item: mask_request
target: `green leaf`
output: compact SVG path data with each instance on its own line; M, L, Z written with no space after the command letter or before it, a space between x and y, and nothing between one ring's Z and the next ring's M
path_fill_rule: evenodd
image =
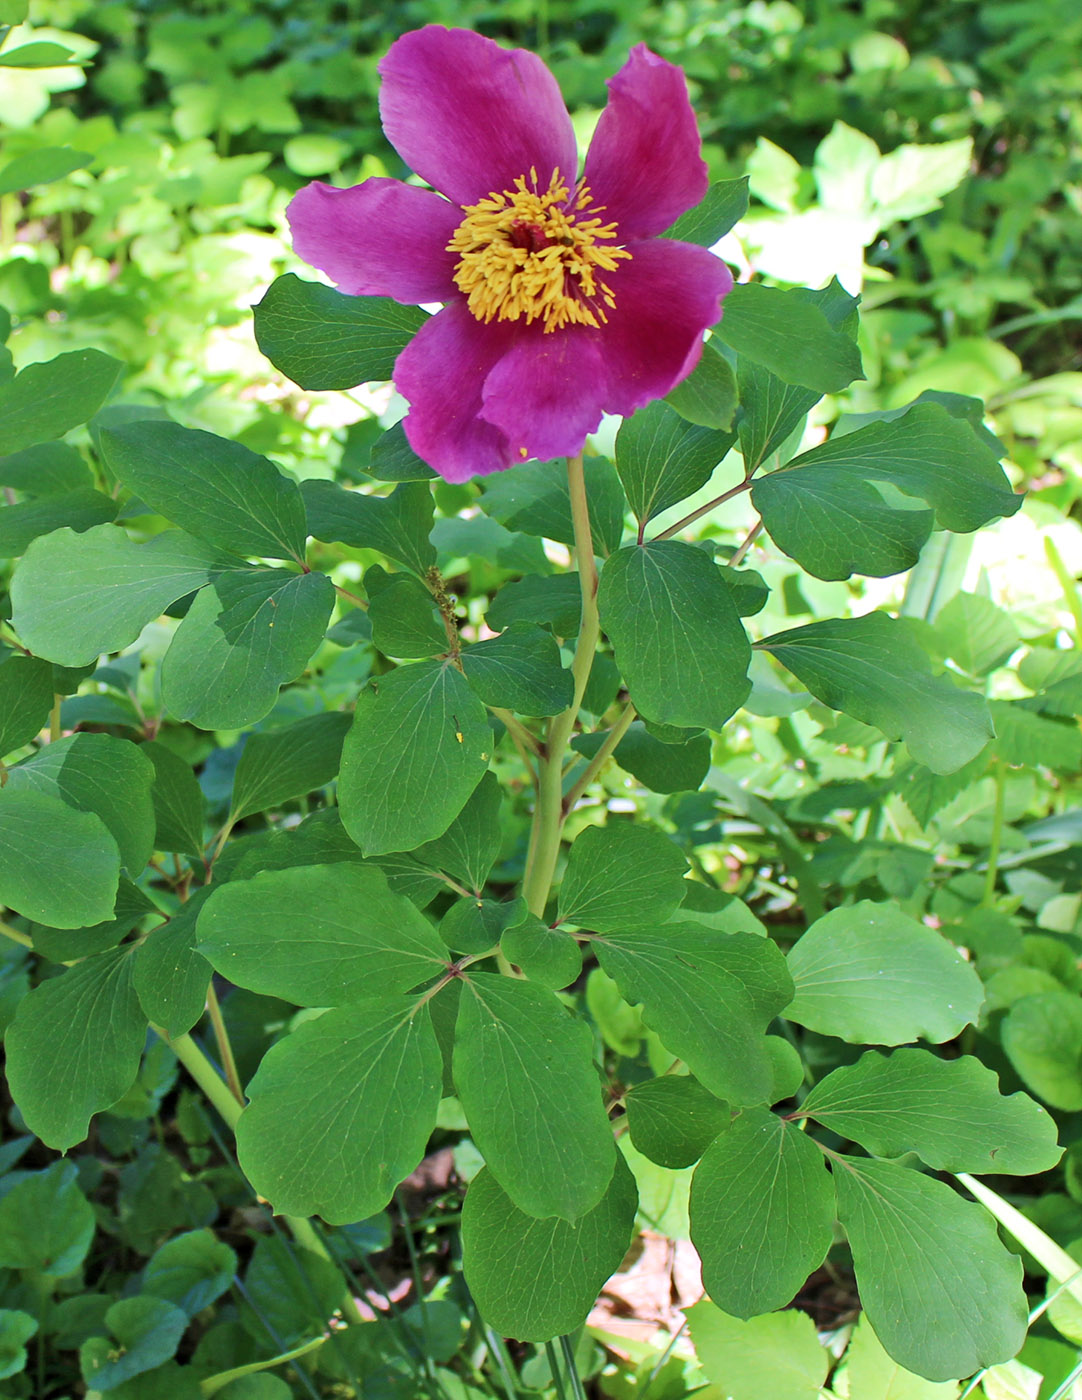
M713 1094L739 1106L766 1102L771 1093L773 1075L765 1037L766 1027L792 998L792 984L779 948L755 934L722 934L694 923L667 923L595 937L591 944L603 969L615 980L623 997L632 1005L643 1003L643 1021Z
M572 1223L559 1218L539 1219L520 1211L486 1168L469 1185L462 1213L463 1263L468 1287L485 1322L501 1334L523 1341L540 1342L575 1331L585 1320L607 1278L617 1269L631 1243L637 1200L634 1178L619 1156L610 1183L599 1204Z
M564 710L572 703L574 688L571 672L563 666L558 647L552 635L534 624L518 621L498 636L467 647L461 657L463 670L472 688L486 705L505 708L527 716L552 716Z
M890 1162L839 1158L834 1169L839 1216L849 1238L861 1300L868 1319L889 1355L912 1373L937 1381L969 1376L980 1368L1013 1358L1023 1343L1027 1326L1026 1298L1022 1290L1022 1261L1000 1242L993 1219L978 1205L966 1201L945 1184Z
M703 1263L703 1284L713 1301L726 1312L745 1319L787 1304L825 1257L833 1239L834 1188L822 1153L812 1139L765 1108L748 1109L707 1149L693 1177L690 1206L691 1234Z
M984 999L983 985L974 969L942 935L913 919L895 905L864 901L833 910L816 921L789 951L788 962L797 994L785 1012L786 1018L813 1030L857 1044L896 1045L922 1038L937 1044L952 1040L966 1025L976 1021Z
M415 454L406 439L403 425L400 421L382 434L373 445L365 470L377 480L395 482L433 480L437 473Z
M349 490L329 481L309 480L300 487L307 511L309 533L320 540L345 544L351 548L376 550L424 577L436 561L436 551L429 538L433 523L433 500L428 482L406 482L399 485L387 496L377 496Z
M725 236L746 213L748 206L748 175L713 183L701 202L680 216L662 236L709 247Z
M575 637L579 629L581 610L581 587L577 574L568 573L549 576L530 575L513 581L501 589L488 608L487 623L495 631L502 631L516 622L533 622L551 629L555 636L563 638Z
M323 787L335 777L339 767L343 741L351 723L351 715L326 711L274 730L250 736L239 761L234 779L231 813L234 822L256 812L264 811Z
M432 927L405 896L392 893L382 872L373 865L342 862L331 865L312 865L262 873L249 880L231 882L213 891L198 918L198 948L217 970L242 987L307 1006L349 1005L371 996L374 985L389 994L403 993L439 973L448 962L445 948Z
M263 718L274 705L281 685L298 677L323 639L334 601L332 580L320 573L293 574L283 570L253 569L222 572L197 596L177 630L162 667L162 700L172 715L204 729L242 728Z
M207 583L216 560L215 551L179 531L167 531L146 543L133 542L122 528L107 523L78 534L67 528L34 541L16 570L12 582L13 626L24 643L37 655L64 666L79 667L96 661L100 653L120 651L135 641L144 626L176 600Z
M915 404L900 418L887 422L875 422L850 434L837 435L756 482L751 497L775 543L817 577L840 580L855 572L883 576L913 566L932 527L932 510L940 528L969 533L1000 516L1012 516L1021 505L995 456L966 422L954 417L941 405Z
M53 440L86 421L100 408L113 389L123 369L121 362L97 350L85 349L65 353L48 362L30 364L0 389L0 439L8 455L30 445Z
M373 682L359 695L353 724L344 744L338 794L343 823L352 838L368 856L409 850L444 833L487 771L493 740L483 706L461 673L447 663L432 661L402 667Z
M746 699L752 687L746 673L751 659L750 646L729 592L717 568L703 550L678 541L669 540L620 549L605 561L598 596L602 625L613 643L616 659L637 708L646 720L686 727L719 729Z
M486 478L480 504L487 515L512 531L520 531L573 546L574 534L567 469L563 460L545 462L527 462ZM590 457L584 467L589 512L594 543L600 553L607 554L619 546L623 531L625 503L620 481L610 462L602 457Z
M599 1204L612 1178L615 1153L592 1056L592 1036L584 1023L568 1012L552 992L524 981L471 971L465 980L456 1031L453 1065L454 1080L472 1136L501 1187L521 1211L538 1218L555 1216L575 1221Z
M170 749L157 740L141 744L140 750L153 764L155 776L151 792L156 826L155 849L189 855L197 860L202 860L204 849L205 799L192 768Z
M378 565L373 565L366 572L364 582L370 601L368 616L372 631L372 643L387 656L399 658L426 658L448 652L451 646L432 593L410 573L388 574Z
M947 652L969 676L983 676L1005 663L1013 651L1020 645L1021 637L1017 626L1009 615L984 595L957 593L935 616L935 630Z
M710 768L712 744L706 734L696 736L683 743L664 743L653 736L641 722L634 721L612 754L615 762L651 791L664 794L698 790ZM579 735L572 739L572 749L591 759L607 738L608 730Z
M1028 1088L1054 1107L1070 1113L1082 1109L1082 1007L1076 994L1052 990L1034 995L1024 996L1013 1004L1003 1021L1000 1032L1004 1050L1013 1067Z
M42 41L18 45L20 46L0 52L0 65L15 68L49 68L67 65L74 57L73 51L65 45ZM69 148L52 148L46 147L20 159L40 161L46 167L63 164L58 158L62 154L70 159L77 155L84 157L83 164L89 164L93 158L85 153L72 152ZM63 169L60 174L70 173L68 169ZM46 182L39 179L38 183Z
M188 1323L187 1315L174 1305L162 1299L146 1296L136 1296L113 1303L104 1318L112 1338L92 1337L80 1347L80 1367L86 1384L94 1391L107 1391L170 1360L175 1354Z
M236 555L303 560L306 536L305 509L298 486L269 461L239 444L200 430L187 429L173 422L145 419L102 431L101 445L105 461L121 482L149 507L195 537Z
M939 1383L927 1381L900 1367L884 1350L866 1318L859 1318L844 1356L844 1376L848 1378L849 1395L855 1400L912 1400L956 1400L960 1389L955 1382Z
M117 844L102 820L94 813L79 811L54 794L9 787L0 790L0 901L26 917L55 928L85 928L112 917L120 870L120 855Z
M52 666L36 658L13 655L0 664L0 758L29 743L40 731L48 721L53 702Z
M191 1318L214 1302L231 1288L238 1268L238 1260L234 1250L218 1239L209 1229L186 1232L167 1241L155 1251L143 1271L142 1293L167 1300L180 1308Z
M133 986L131 948L121 947L87 959L58 976L38 985L21 1002L5 1037L9 1086L28 1127L49 1146L63 1152L86 1137L90 1116L114 1105L134 1083L146 1034L146 1022Z
M96 1217L81 1189L75 1162L57 1161L43 1171L24 1174L0 1200L0 1267L41 1273L51 1278L67 1277L77 1272L88 1254L95 1233Z
M32 496L56 495L93 487L94 481L85 460L75 448L59 441L34 445L16 453L0 457L0 483Z
M268 1325L273 1327L282 1344L288 1346L320 1334L331 1314L341 1306L344 1282L340 1264L301 1247L280 1233L257 1240L245 1278L245 1285L253 1312L241 1313L242 1320L261 1348L266 1346ZM232 1363L233 1352L226 1355Z
M661 922L678 908L685 894L685 879L689 864L681 849L658 829L615 820L606 827L587 827L574 841L559 896L559 922L601 931L616 929L654 919Z
M385 297L349 296L321 284L303 281L291 273L278 277L254 309L255 337L260 350L282 373L306 390L343 390L371 381L391 379L396 357L428 317L417 308L400 305Z
M632 1142L639 1151L661 1166L674 1169L689 1167L698 1161L713 1140L730 1126L731 1112L728 1105L709 1092L692 1076L674 1074L653 1079L634 1086L625 1099L628 1129Z
M929 1167L945 1171L1025 1175L1050 1170L1063 1153L1056 1142L1056 1122L1025 1094L1000 1095L997 1076L971 1055L950 1062L920 1049L900 1049L888 1057L870 1050L853 1065L842 1065L816 1084L801 1105L801 1111L843 1137L857 1142L875 1157L899 1157L915 1151Z
M460 899L450 906L440 923L439 932L441 938L448 948L459 954L481 954L491 950L499 943L505 927L520 918L526 904L521 899L505 902L470 897Z
M420 847L414 853L415 859L424 865L445 871L479 895L498 855L504 835L500 820L502 794L499 781L494 773L486 772L456 818L442 835Z
M820 1400L831 1358L817 1340L815 1325L807 1314L792 1309L742 1321L727 1315L704 1298L686 1311L697 1355L707 1377L720 1385L727 1400Z
M735 286L725 299L723 319L713 334L744 358L763 366L784 382L815 390L820 394L839 392L853 381L864 378L859 350L851 336L833 326L823 310L798 292L782 290L759 283L746 283Z
M428 1007L410 999L385 997L361 1000L308 1021L269 1049L248 1088L249 1103L237 1125L238 1157L246 1175L277 1212L302 1216L319 1215L333 1225L367 1218L385 1206L398 1183L419 1163L433 1129L442 1089L442 1059ZM375 968L366 986L384 985Z
M624 420L616 439L616 466L633 513L641 524L699 490L710 478L735 439L729 433L691 425L665 402L655 401Z
M17 1374L26 1368L28 1355L25 1344L38 1330L38 1321L25 1311L0 1308L0 1381Z
M504 955L512 964L520 968L528 979L552 990L559 990L568 986L581 975L583 959L582 951L575 939L565 932L551 927L535 916L526 912L522 918L507 928L501 939L501 948Z
M212 967L196 948L196 926L200 908L210 893L209 887L196 891L174 916L151 932L134 950L133 984L146 1017L172 1038L188 1033L203 1015Z
M0 197L53 182L93 163L95 156L67 147L48 147L16 157L0 168ZM55 66L56 58L53 63L32 61L46 49L70 56L70 52L54 45L40 43L25 45L21 48L0 53L0 67L40 67ZM26 56L23 62L14 61L22 55Z
M76 929L57 929L38 924L32 926L33 949L53 962L68 962L87 957L116 946L148 913L161 913L143 891L130 880L121 875L118 885L115 906L111 918L94 926Z
M1052 719L1029 711L1017 702L994 700L988 704L995 729L994 752L1007 764L1032 768L1044 766L1063 772L1075 773L1082 764L1082 736L1076 723Z
M12 558L23 554L33 540L61 528L68 527L80 533L94 526L112 521L117 513L117 503L96 490L84 487L70 493L47 496L41 499L7 506L0 510L0 558Z
M902 622L877 611L860 617L819 622L770 636L756 645L769 652L821 702L880 729L891 740L903 739L912 757L935 772L945 774L957 770L979 753L993 734L987 704L981 695L959 689L945 676L934 676L926 654Z
M738 388L735 373L728 361L707 341L703 346L701 358L693 372L666 395L665 402L687 421L703 428L728 430L732 425L739 401Z
M155 820L151 792L155 769L147 757L131 741L107 735L81 733L54 741L8 772L8 791L30 790L57 796L74 809L96 814L116 841L122 865L133 878L142 872L154 849Z

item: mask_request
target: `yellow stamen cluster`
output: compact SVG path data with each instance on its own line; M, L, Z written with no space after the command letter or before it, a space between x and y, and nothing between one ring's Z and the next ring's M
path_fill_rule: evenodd
M612 271L632 254L614 245L617 224L583 216L591 210L589 187L579 185L573 203L559 171L554 171L546 191L539 194L536 168L515 181L515 189L496 192L473 206L464 206L465 216L446 248L460 256L453 276L458 287L466 295L470 312L479 320L543 320L545 334L573 323L596 328L607 319L605 308L616 306L611 287L598 275Z

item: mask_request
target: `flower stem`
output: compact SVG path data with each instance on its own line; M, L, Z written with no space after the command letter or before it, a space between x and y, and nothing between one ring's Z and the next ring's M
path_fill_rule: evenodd
M650 543L669 539L700 518L739 494L751 489L754 483L749 477L740 483L707 502L653 537Z
M562 801L565 815L571 812L579 798L611 756L627 732L637 713L634 705L629 702L600 747Z
M597 601L598 578L594 554L582 456L568 457L568 476L576 555L582 597L580 630L572 666L574 690L571 706L550 721L544 750L538 765L538 789L522 893L532 914L542 917L555 873L564 818L562 783L564 756L578 716L595 655L600 629Z

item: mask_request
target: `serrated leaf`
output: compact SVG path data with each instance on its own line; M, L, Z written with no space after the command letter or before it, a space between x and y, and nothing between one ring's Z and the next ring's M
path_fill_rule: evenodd
M747 697L752 686L746 675L751 658L750 646L730 594L716 566L702 549L677 541L670 540L619 549L604 564L597 598L603 627L613 643L616 659L635 705L646 720L686 727L719 729Z
M123 650L136 639L144 626L177 599L207 583L217 559L216 551L179 531L168 531L143 544L131 540L123 528L105 523L79 534L66 528L32 542L12 579L13 626L24 643L38 656L67 667L81 667L96 661L101 653Z
M149 933L134 950L133 984L146 1017L157 1026L161 1026L172 1039L189 1032L203 1014L212 973L211 965L196 948L196 927L199 911L211 891L206 887L196 891L173 917Z
M12 558L24 553L33 540L60 528L70 528L78 533L113 520L118 512L116 502L94 489L83 487L64 494L49 495L36 500L7 506L0 510L0 558Z
M195 537L236 555L278 559L303 559L306 536L305 510L298 486L269 461L236 442L167 421L145 419L102 431L101 445L105 461L121 482L149 507Z
M725 236L746 213L748 205L748 176L719 181L711 185L702 201L679 217L662 236L709 247Z
M971 1055L948 1061L920 1049L901 1049L888 1056L869 1050L855 1064L841 1066L815 1085L799 1109L842 1137L856 1141L875 1157L899 1157L915 1151L927 1165L940 1171L1025 1175L1051 1169L1063 1154L1056 1141L1056 1122L1026 1094L1000 1095L997 1076Z
M87 421L102 405L114 387L123 369L120 361L97 350L85 349L64 353L47 362L30 364L0 389L0 438L6 454L15 453L25 447L60 437L70 429Z
M63 1152L86 1137L90 1116L114 1105L134 1083L146 1034L146 1020L133 987L131 948L121 947L87 959L58 976L38 985L22 1000L5 1038L9 1087L29 1128L49 1146Z
M814 390L821 394L838 392L853 381L864 378L860 353L853 339L833 326L821 308L795 291L782 290L759 283L746 283L735 286L726 298L723 319L713 334L743 357L765 367L784 382Z
M487 772L453 822L442 835L416 849L413 857L423 865L442 870L464 883L474 893L479 894L498 855L503 838L500 816L502 793L496 774Z
M731 1112L728 1105L704 1088L692 1075L673 1075L656 1077L634 1086L626 1096L625 1105L629 1135L637 1150L661 1166L673 1169L689 1167L698 1161L713 1140L730 1126Z
M0 1268L38 1272L50 1278L66 1277L76 1273L87 1256L95 1231L96 1219L92 1208L80 1188L75 1162L53 1162L43 1171L26 1174L12 1185L0 1201Z
M155 818L151 794L155 768L139 747L127 740L103 734L79 734L57 739L8 772L8 791L32 791L54 795L76 810L96 813L117 844L122 864L133 879L142 872L154 849Z
M769 1098L774 1078L764 1038L767 1025L790 1001L793 987L778 947L754 934L722 934L693 923L667 923L595 937L591 943L600 963L630 1004L643 1003L642 1019L713 1094L739 1106L762 1103Z
M343 824L366 856L409 850L444 833L487 771L493 743L484 708L461 673L449 664L433 661L402 667L370 684L358 698L353 724L344 743L338 792Z
M810 1029L854 1043L896 1045L922 1038L938 1044L952 1039L967 1025L977 1020L984 998L983 986L975 970L942 935L911 918L894 905L864 901L833 910L816 921L789 951L788 962L797 993L784 1016Z
M429 538L433 525L433 499L428 482L406 482L399 485L387 496L376 496L348 490L332 482L310 479L300 487L307 513L309 533L323 541L341 543L353 548L377 550L423 577L436 562L436 551Z
M106 921L112 917L120 871L120 854L115 840L97 814L78 810L54 794L9 787L0 790L0 901L26 917L55 928L84 928Z
M473 971L465 978L456 1030L453 1064L454 1081L474 1140L501 1187L521 1211L538 1218L557 1216L574 1222L597 1206L611 1181L615 1159L612 1135L602 1103L600 1085L592 1063L592 1038L585 1024L565 1009L554 993L524 981Z
M234 822L255 812L262 811L325 786L338 772L343 741L351 723L351 715L328 712L311 716L274 730L250 736L239 761L234 779L231 813Z
M622 1159L617 1158L611 1181L599 1204L572 1223L558 1218L538 1219L519 1210L486 1167L471 1181L462 1213L463 1264L469 1289L485 1322L503 1335L537 1343L574 1331L583 1323L607 1278L616 1270L628 1249L634 1225L637 1196L634 1179Z
M574 544L574 529L566 464L559 460L548 462L527 462L486 478L480 504L487 515L510 530L555 540L570 546ZM590 457L584 464L588 508L594 542L600 552L607 554L619 546L623 531L625 503L620 481L610 462L601 457Z
M909 1370L934 1382L968 1376L982 1367L1011 1359L1021 1347L1027 1329L1027 1308L1022 1286L1022 1261L1000 1242L993 1219L978 1205L966 1201L945 1184L894 1163L840 1158L834 1168L839 1216L849 1238L861 1300L868 1319L888 1354Z
M298 574L270 569L222 571L198 594L178 628L162 666L162 701L173 716L205 729L239 729L263 718L273 706L281 686L299 676L323 638L334 602L334 586L326 575L315 573Z
M33 657L13 655L0 664L0 758L29 743L47 723L53 702L52 667L46 662Z
M278 1212L302 1216L317 1214L332 1224L344 1224L371 1216L387 1203L396 1185L418 1164L434 1126L442 1088L442 1058L427 1005L418 1006L414 998L369 997L306 1022L268 1051L247 1090L250 1102L237 1123L238 1158L246 1175ZM380 985L378 974L367 985Z
M197 860L202 860L204 848L205 798L191 767L160 741L150 741L140 745L140 750L153 764L155 776L151 792L156 827L155 849L189 855Z
M1082 767L1082 734L1075 723L1061 721L1030 711L1017 702L993 699L988 705L995 728L994 751L1006 763L1031 769L1040 766L1073 773Z
M903 416L888 422L875 422L854 432L834 437L757 481L751 497L775 543L817 577L840 580L855 572L883 576L913 566L935 520L941 528L969 533L999 516L1013 515L1022 501L1013 491L995 455L964 422L936 403L913 405Z
M486 705L508 709L526 716L552 716L564 710L573 702L574 684L570 670L563 666L558 646L550 633L531 623L515 622L498 636L474 644L463 650L460 662L469 684Z
M807 1314L792 1309L742 1321L727 1315L704 1298L687 1311L692 1338L705 1375L722 1387L726 1400L820 1400L831 1357L817 1339L815 1325Z
M255 337L260 350L284 374L300 387L309 390L348 389L369 381L391 379L396 357L428 317L416 307L400 305L387 298L350 296L319 283L306 282L290 273L277 278L254 309Z
M946 648L946 654L952 657L964 671L973 676L982 676L1005 662L1021 641L1020 633L1012 618L988 598L981 595L958 593L945 604L935 617L935 629Z
M987 704L981 695L959 689L946 676L934 676L926 654L901 621L877 612L854 618L830 620L772 635L756 645L769 652L824 704L880 729L891 740L903 739L912 757L938 774L954 772L983 749L993 734Z
M390 994L403 993L439 973L447 963L446 950L431 925L404 896L392 893L382 872L373 865L342 862L265 872L245 881L233 881L213 891L198 919L198 948L214 967L242 987L307 1006L339 1006L371 997L373 985Z
M740 400L735 373L729 361L706 341L698 364L691 374L666 395L665 402L687 421L702 428L729 430Z
M616 439L616 466L633 513L641 524L691 495L705 484L734 441L730 433L692 425L665 402L655 401L624 420Z
M690 1211L692 1239L703 1261L703 1285L715 1303L725 1312L745 1319L786 1305L824 1258L832 1242L835 1208L833 1184L820 1149L806 1135L765 1108L746 1110L706 1151L692 1181Z
M677 845L657 829L616 821L605 827L588 827L574 841L559 896L559 922L601 931L610 930L651 919L664 920L678 908L684 896L688 861Z

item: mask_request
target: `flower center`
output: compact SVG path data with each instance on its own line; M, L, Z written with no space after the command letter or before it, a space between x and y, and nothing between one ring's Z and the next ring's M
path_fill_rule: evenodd
M453 280L467 298L469 311L480 321L527 319L527 323L543 319L545 334L573 323L596 328L607 319L606 309L616 306L612 290L601 277L632 255L625 249L613 246L617 226L596 216L588 186L579 184L573 200L559 171L554 171L546 191L539 194L536 167L515 181L515 189L492 193L475 205L464 207L465 216L446 249L459 255Z

